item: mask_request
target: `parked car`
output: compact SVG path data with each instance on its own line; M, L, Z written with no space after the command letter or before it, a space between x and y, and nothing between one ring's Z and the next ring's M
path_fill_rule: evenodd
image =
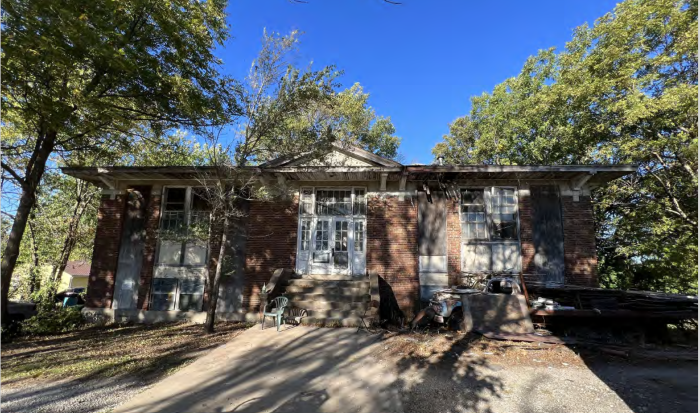
M80 305L84 305L85 303L83 296L83 293L87 290L84 288L70 288L63 291L59 292L55 295L54 302L58 303L62 303L63 307L70 307Z

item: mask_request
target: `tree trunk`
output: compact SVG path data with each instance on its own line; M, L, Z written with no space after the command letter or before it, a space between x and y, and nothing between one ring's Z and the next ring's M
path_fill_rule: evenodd
M78 193L73 214L71 219L58 262L53 267L51 277L50 293L47 295L51 301L56 291L62 275L65 270L71 254L77 242L77 234L80 221L92 198L91 196L83 197L82 193L79 182Z
M228 227L229 219L227 214L224 218L222 234L220 240L221 242L217 259L216 268L213 280L209 284L209 299L206 320L204 326L205 333L210 334L214 332L214 327L219 291L221 280L221 276L225 254L227 239Z
M30 299L34 293L40 289L40 270L39 261L38 246L36 240L34 229L31 221L28 221L28 224L30 232L30 238L32 242L32 265L30 270L29 291L29 295Z
M55 146L57 131L49 131L33 154L34 159L29 162L22 187L22 191L10 234L6 243L0 267L0 288L0 306L2 321L2 325L6 325L9 320L8 301L12 275L16 265L20 250L20 246L27 224L29 216L36 201L36 192L46 167L46 163Z

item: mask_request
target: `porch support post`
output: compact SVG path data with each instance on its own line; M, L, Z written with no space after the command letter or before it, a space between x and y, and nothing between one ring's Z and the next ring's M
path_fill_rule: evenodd
M571 180L571 185L573 193L573 198L574 202L578 202L580 198L580 195L582 188L596 173L595 171L591 171L591 172L577 176Z
M405 196L404 192L406 191L406 186L408 174L405 171L400 178L399 187L400 194L399 198L401 202L405 200Z
M380 191L384 192L385 190L386 192L386 182L388 177L388 173L381 173L380 178Z

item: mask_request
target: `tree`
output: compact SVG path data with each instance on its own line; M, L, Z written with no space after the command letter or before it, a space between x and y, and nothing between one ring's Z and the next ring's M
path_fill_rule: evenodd
M245 167L263 162L274 156L282 155L291 156L324 151L335 139L328 126L315 122L306 122L302 127L297 121L313 107L328 104L332 98L337 74L331 66L318 71L296 69L290 63L292 54L297 50L299 40L297 31L285 36L264 31L262 42L262 47L258 57L253 63L247 77L235 91L241 111L231 117L231 124L226 127L207 128L200 135L205 139L206 167L198 176L201 185L199 194L208 202L211 210L211 222L220 223L216 227L211 224L209 234L210 250L219 252L211 255L215 262L215 269L207 284L208 307L204 328L207 333L213 332L219 291L222 279L229 275L230 267L225 264L232 257L227 257L227 250L230 245L230 232L236 221L244 219L247 215L241 205L251 199L264 197L254 185L258 180ZM233 136L224 135L229 127Z
M15 280L19 288L14 294L26 299L30 298L37 302L49 304L45 308L52 309L54 296L64 270L69 260L90 260L93 250L100 189L88 183L63 174L57 168L48 168L37 192L37 200L28 222L28 242L22 243L18 259ZM199 144L178 131L163 137L143 130L126 153L117 148L101 148L101 152L92 154L78 153L81 159L56 157L52 163L58 166L69 165L73 166L84 165L98 166L103 165L135 166L142 165L157 166L203 164L204 154ZM50 268L49 275L42 269Z
M12 133L3 133L2 148L10 162L2 161L4 179L11 179L20 190L11 230L2 255L2 317L6 321L8 289L20 250L20 246L42 177L52 154L81 152L118 145L129 146L133 130L149 123L152 130L161 131L178 126L197 126L206 121L216 122L228 101L226 83L218 73L219 60L213 54L214 46L222 44L228 35L223 0L196 1L192 0L93 2L70 1L59 4L49 0L28 1L9 1L3 3L2 48L2 102L3 123Z
M389 117L377 116L374 109L368 105L369 96L358 82L349 88L338 92L334 92L331 98L313 104L298 117L293 119L290 128L300 127L307 128L314 124L331 129L336 140L345 144L357 146L383 157L394 158L399 157L398 150L401 139L395 135L396 130Z
M639 165L638 174L617 180L595 191L600 280L609 287L632 287L674 291L697 291L697 194L698 49L697 2L670 0L627 0L598 20L593 27L579 26L564 51L546 50L527 60L520 74L495 87L492 93L472 98L471 113L450 125L450 133L433 150L435 155L444 155L449 162L464 163L521 164L629 163Z

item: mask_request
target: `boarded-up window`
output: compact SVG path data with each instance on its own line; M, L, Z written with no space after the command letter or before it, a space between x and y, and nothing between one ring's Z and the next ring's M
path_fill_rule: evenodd
M487 187L485 188L469 188L462 191L460 215L462 227L462 272L512 272L519 271L521 266L518 227L517 200L515 188Z

